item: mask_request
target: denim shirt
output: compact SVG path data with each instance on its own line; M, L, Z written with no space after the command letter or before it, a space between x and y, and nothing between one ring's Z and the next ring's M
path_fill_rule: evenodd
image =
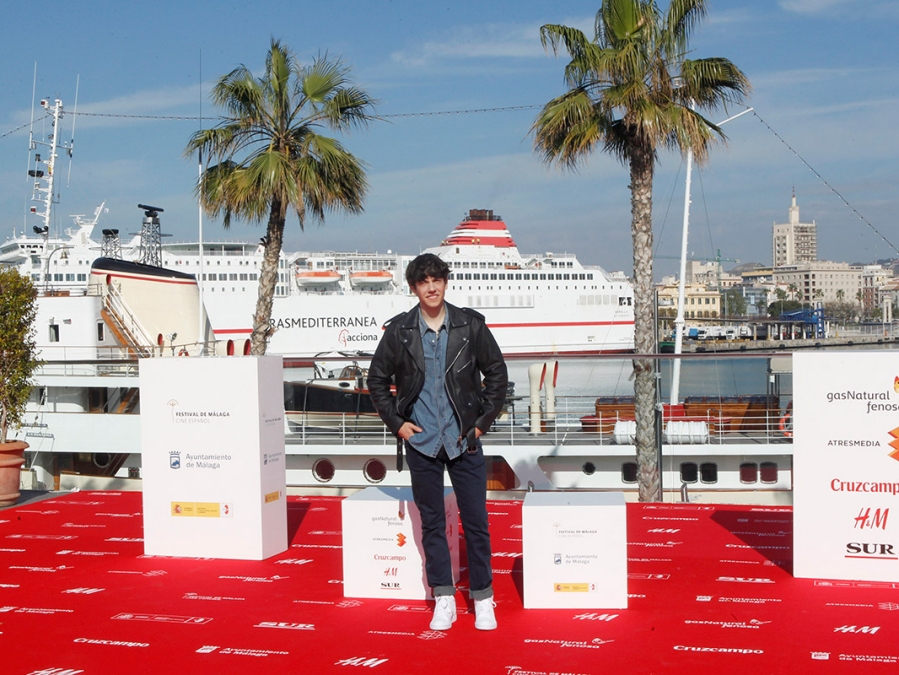
M429 457L436 457L441 448L445 449L447 456L451 459L461 455L464 443L460 441L460 424L454 412L447 392L445 379L448 332L447 315L437 333L430 328L420 315L419 325L425 364L425 377L424 386L415 403L412 412L413 422L423 430L412 436L410 443L416 450Z

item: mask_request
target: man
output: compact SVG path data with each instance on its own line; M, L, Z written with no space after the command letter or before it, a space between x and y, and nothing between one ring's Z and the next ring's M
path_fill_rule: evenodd
M373 401L384 423L404 443L414 500L421 516L426 575L436 603L430 629L447 631L456 619L455 591L446 528L444 505L444 468L449 472L465 533L469 574L469 592L474 604L477 630L496 629L492 586L491 553L486 504L486 465L479 438L490 429L505 401L508 377L503 357L481 314L444 302L450 269L437 255L423 254L414 259L406 269L406 280L419 301L419 305L389 321L369 368L368 383ZM391 383L396 385L396 397L391 394Z

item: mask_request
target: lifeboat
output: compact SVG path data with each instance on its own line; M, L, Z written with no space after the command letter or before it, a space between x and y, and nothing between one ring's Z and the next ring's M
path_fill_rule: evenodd
M340 273L335 270L327 270L317 271L305 270L296 272L296 280L299 285L304 287L313 286L318 286L335 284L339 281L341 277Z
M387 270L377 270L375 271L359 271L350 273L350 282L353 287L367 286L380 288L388 286L393 282L393 274Z

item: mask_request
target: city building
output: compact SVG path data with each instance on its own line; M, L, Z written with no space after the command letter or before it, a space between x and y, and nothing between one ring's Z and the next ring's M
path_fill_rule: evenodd
M860 302L861 298L863 268L859 266L851 266L845 262L814 261L776 267L773 274L775 283L780 287L794 290L788 292L790 299L805 303Z
M814 221L810 223L801 223L799 219L799 209L794 192L789 213L789 222L782 224L775 223L773 227L773 264L774 268L803 263L815 262L817 258L817 242L816 225Z

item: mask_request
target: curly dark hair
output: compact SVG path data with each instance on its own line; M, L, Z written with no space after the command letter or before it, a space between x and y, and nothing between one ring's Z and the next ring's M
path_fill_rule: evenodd
M430 277L447 280L449 275L449 266L440 258L436 254L426 253L418 256L410 262L406 269L405 274L406 280L410 287L414 287L419 283Z

